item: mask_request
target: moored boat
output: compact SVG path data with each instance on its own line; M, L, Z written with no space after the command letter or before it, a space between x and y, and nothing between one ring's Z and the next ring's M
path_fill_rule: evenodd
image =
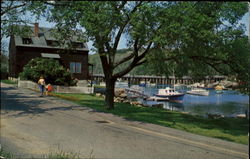
M209 95L209 91L204 89L198 88L194 88L196 87L193 88L189 91L185 92L188 94L197 95L204 96L208 96Z
M216 93L218 94L222 94L223 93L223 89L224 87L219 85L218 84L215 88Z
M170 100L168 101L178 101L176 102L182 101L185 94L183 93L182 93L175 91L175 89L168 87L164 88L166 89L160 89L158 90L158 94L156 94L156 97L167 98Z

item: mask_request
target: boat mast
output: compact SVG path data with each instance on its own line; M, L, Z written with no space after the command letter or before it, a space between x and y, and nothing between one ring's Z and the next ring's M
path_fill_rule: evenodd
M174 83L173 87L175 92L175 78L174 69L173 67L173 73Z

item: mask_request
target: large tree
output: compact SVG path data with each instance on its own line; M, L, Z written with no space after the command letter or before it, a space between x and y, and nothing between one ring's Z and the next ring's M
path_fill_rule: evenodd
M227 40L231 40L234 36L242 36L242 27L235 25L241 17L246 13L247 9L246 3L190 2L165 2L121 1L103 2L99 1L91 2L84 1L70 2L72 1L62 2L55 1L51 2L45 2L49 12L48 17L48 21L55 22L62 37L67 38L68 34L67 30L75 29L80 26L84 29L87 40L92 40L101 61L105 77L106 87L106 95L105 99L108 109L114 109L114 88L116 79L130 72L133 68L146 62L145 56L160 50L165 57L158 60L159 65L165 61L172 61L185 64L191 60L204 62L215 69L219 69L220 65L228 59L221 58L231 53L224 50L228 51L228 45ZM116 58L118 45L122 36L126 37L127 45L132 51L125 57L121 59ZM116 70L121 65L126 66L120 71ZM39 2L33 6L44 6ZM212 56L218 54L218 56Z
M26 35L30 32L29 31L28 27L23 27L21 28L16 25L22 25L26 26L27 24L31 23L30 18L29 20L26 16L28 15L28 10L31 6L31 2L27 1L1 1L1 43L3 39L4 38L8 37L11 35L17 34L22 35Z

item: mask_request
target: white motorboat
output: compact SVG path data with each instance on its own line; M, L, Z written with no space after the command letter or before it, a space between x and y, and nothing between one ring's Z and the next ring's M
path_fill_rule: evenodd
M204 96L208 96L209 95L209 91L204 89L198 88L193 87L193 88L190 89L192 90L185 92L188 94L197 95Z
M182 93L175 91L175 89L173 88L167 87L164 89L160 89L158 90L158 94L156 94L156 97L166 98L170 100L171 101L182 101L185 94L183 93Z

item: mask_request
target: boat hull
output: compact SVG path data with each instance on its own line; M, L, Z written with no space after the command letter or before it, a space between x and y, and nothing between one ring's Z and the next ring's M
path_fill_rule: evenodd
M207 91L202 92L204 91L187 91L187 94L197 95L202 96L208 96L209 94L209 92Z
M222 94L223 92L223 90L216 90L216 92L215 90L216 94Z
M164 95L156 94L156 97L167 98L170 100L168 101L177 101L178 102L183 100L185 94L179 93L181 94L169 95Z

